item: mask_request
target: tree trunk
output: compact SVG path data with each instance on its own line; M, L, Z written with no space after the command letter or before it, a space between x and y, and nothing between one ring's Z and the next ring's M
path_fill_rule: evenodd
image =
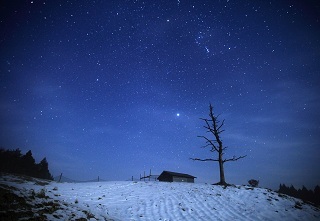
M220 152L219 155L219 162L220 176L220 180L219 185L227 185L226 181L225 180L224 169L224 165L222 157L222 152Z

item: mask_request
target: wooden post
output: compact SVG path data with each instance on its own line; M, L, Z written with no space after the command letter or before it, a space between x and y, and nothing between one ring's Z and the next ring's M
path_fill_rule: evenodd
M150 182L151 174L151 170L150 168L149 180Z
M98 183L99 181L99 175L98 177Z
M144 172L144 177L143 178L145 182L145 170Z
M133 180L133 175L132 177L132 182Z
M61 172L58 182L61 182L62 177L62 173Z

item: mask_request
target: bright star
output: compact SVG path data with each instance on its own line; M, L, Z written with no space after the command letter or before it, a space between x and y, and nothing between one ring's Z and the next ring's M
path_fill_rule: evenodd
M179 117L180 115L180 113L177 113L176 116Z

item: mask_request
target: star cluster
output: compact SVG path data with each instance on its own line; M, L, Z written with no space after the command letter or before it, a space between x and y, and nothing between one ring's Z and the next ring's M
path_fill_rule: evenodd
M226 166L226 180L238 184L246 183L250 178L260 179L261 185L277 188L280 182L312 186L320 183L319 169L320 127L319 102L320 65L318 61L320 50L319 4L311 1L301 2L265 1L261 2L239 1L185 1L181 0L141 1L137 0L117 1L60 1L30 0L22 3L7 1L1 5L0 22L1 33L0 38L0 88L1 92L0 145L9 148L31 149L37 159L47 155L50 169L54 175L62 173L72 178L83 180L98 176L108 180L124 180L150 169L159 174L163 169L193 174L198 177L198 182L212 182L218 178L217 164L191 162L190 157L210 156L210 151L200 148L204 142L196 136L207 134L199 118L208 116L209 101L213 104L217 114L226 121L223 139L229 156L247 154L247 158Z

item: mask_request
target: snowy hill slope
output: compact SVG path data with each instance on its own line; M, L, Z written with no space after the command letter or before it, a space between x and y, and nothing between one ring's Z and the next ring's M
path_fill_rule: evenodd
M37 217L30 220L174 220L271 220L320 220L320 210L297 199L268 190L259 188L252 188L244 186L230 187L225 188L206 184L171 183L153 182L103 182L81 183L59 183L19 176L7 175L2 175L0 179L0 220L16 220L20 217Z

